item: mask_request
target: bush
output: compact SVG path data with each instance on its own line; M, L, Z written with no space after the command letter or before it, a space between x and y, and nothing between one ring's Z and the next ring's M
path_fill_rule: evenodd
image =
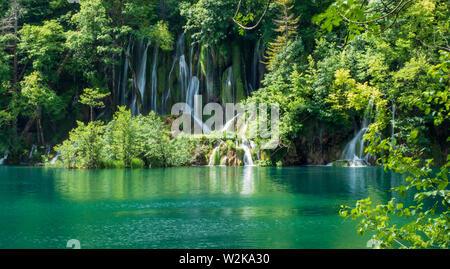
M164 126L160 119L152 112L147 116L140 115L132 118L130 111L123 107L119 107L119 109L115 114L113 120L106 125L101 122L91 122L86 125L82 122L78 122L78 127L71 131L68 139L61 144L55 147L56 151L61 153L62 165L67 168L123 168L127 167L136 168L144 168L146 163L151 167L181 166L189 164L198 141L189 137L179 137L176 139L170 139L168 132L164 130Z
M137 158L133 158L131 161L131 168L144 168L145 166L145 162L142 160Z
M125 165L123 161L119 160L105 160L107 161L103 161L103 168L116 169L126 168L125 167Z

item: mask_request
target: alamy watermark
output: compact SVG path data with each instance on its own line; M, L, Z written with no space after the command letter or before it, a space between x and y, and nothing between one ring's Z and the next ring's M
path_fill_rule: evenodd
M202 104L202 95L195 95L193 105L185 103L178 103L174 105L171 110L171 115L180 115L172 124L172 132L175 138L182 133L198 135L216 132L221 132L225 139L232 138L236 135L242 139L249 140L259 138L261 142L261 149L275 149L279 144L279 105L275 103L269 105L266 103L255 104L227 103L223 106L217 103L209 103L204 106ZM203 116L210 117L203 123ZM270 119L269 116L269 108L270 110Z

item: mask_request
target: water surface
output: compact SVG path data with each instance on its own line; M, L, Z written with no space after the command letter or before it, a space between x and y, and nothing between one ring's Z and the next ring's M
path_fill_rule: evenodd
M298 167L294 168L226 167L204 167L128 170L72 170L22 167L0 167L0 248L66 248L67 240L79 239L82 248L290 248L364 248L369 237L360 237L356 232L356 223L338 216L340 204L353 205L358 200L369 196L376 202L385 202L393 198L389 190L402 182L401 177L377 168Z

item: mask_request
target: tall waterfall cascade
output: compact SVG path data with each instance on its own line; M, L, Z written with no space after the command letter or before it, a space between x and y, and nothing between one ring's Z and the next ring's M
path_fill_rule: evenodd
M222 54L200 44L185 44L186 40L191 40L182 33L177 40L173 51L169 52L162 50L156 42L143 38L130 37L128 44L121 58L121 65L116 68L115 85L115 101L117 105L124 105L130 108L133 115L144 114L152 110L159 114L170 114L172 104L183 102L193 108L195 95L202 95L204 103L209 102L217 102L223 105L227 102L234 103L249 95L259 87L264 69L261 63L262 48L260 40L255 41L255 45L242 47L238 44L229 44L229 54ZM204 121L200 115L195 115L199 120Z

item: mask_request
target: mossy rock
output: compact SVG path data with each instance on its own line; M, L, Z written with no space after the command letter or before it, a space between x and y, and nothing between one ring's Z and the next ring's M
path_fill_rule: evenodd
M241 148L236 148L236 154L239 160L243 161L245 153L245 151Z

